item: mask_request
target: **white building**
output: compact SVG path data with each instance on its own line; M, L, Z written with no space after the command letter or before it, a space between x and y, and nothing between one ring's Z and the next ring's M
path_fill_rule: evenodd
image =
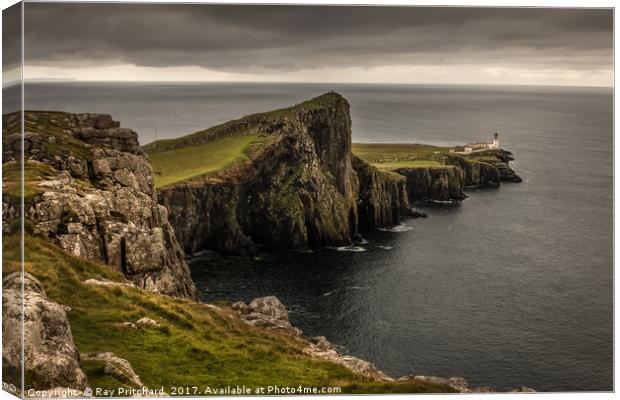
M476 143L469 143L464 146L463 154L469 154L473 152L482 151L492 149L499 149L499 137L498 132L494 133L492 142Z

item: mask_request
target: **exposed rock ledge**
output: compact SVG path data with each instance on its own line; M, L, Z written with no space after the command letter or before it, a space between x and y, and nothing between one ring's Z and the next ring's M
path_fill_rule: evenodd
M466 379L459 377L444 378L433 376L415 375L405 376L395 379L380 371L374 364L350 355L342 355L324 336L312 337L306 337L300 329L293 326L289 320L287 310L277 297L273 296L257 298L248 304L241 302L236 302L232 306L241 318L251 325L268 329L281 331L300 338L307 342L306 353L313 357L341 365L356 373L377 381L405 381L413 379L446 385L461 393L469 393L496 392L492 387L471 387ZM515 392L534 392L534 390L526 387L519 387L510 391Z

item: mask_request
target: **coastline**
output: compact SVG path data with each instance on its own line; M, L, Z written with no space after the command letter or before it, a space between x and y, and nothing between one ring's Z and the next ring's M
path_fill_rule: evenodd
M38 298L58 310L58 320L70 333L58 339L77 352L69 325L77 332L77 346L88 346L79 315L93 312L57 291L58 282L43 273L35 260L51 251L61 265L85 261L91 264L81 270L94 270L73 283L83 291L95 290L105 303L110 290L120 297L151 296L166 303L175 298L192 308L197 296L184 256L211 249L222 253L251 255L281 247L291 250L304 251L334 246L349 246L363 239L363 231L389 229L399 224L403 215L419 215L409 207L409 200L464 200L462 189L468 178L484 183L487 178L467 170L474 163L452 156L452 165L387 170L352 155L350 121L347 101L333 92L291 108L248 117L181 139L181 147L205 144L249 130L261 139L243 151L244 160L231 164L214 174L207 174L163 188L155 188L153 169L147 161L154 151L176 151L179 141L148 145L145 152L138 143L136 133L123 127L108 115L47 112L26 112L27 196L25 200L29 241L34 245L30 280ZM486 391L491 389L471 388L464 379L415 376L392 379L364 360L340 354L325 338L301 339L306 356L342 366L352 373L350 380L365 379L372 383L389 382L384 391ZM46 370L46 384L35 374L30 382L39 388L62 387L84 391L90 386L85 378L97 382L109 374L96 369L89 363L105 362L124 366L124 375L115 377L137 388L146 387L133 370L146 367L136 358L123 359L116 354L118 343L88 354L58 354L59 348L46 349L50 357L63 357L77 375L67 378L62 370ZM170 329L182 330L183 323L193 327L196 314L184 310L179 323L162 309L156 318L144 316L134 323L116 315L114 321L101 321L100 328L114 337L117 330L154 329L166 338ZM10 186L21 134L10 132L16 124L15 114L4 117L9 133L4 135L5 203L4 233L10 236L15 228L10 219L15 218L17 199ZM261 329L282 328L290 335L300 337L302 332L291 325L287 318L274 317L269 306L261 318L237 304L238 317ZM424 193L412 191L430 176L432 181ZM41 321L36 305L28 305L34 321ZM208 310L231 315L216 305L203 304ZM286 308L277 300L276 309L286 316ZM188 248L187 238L202 240ZM181 222L193 230L182 234ZM5 282L8 295L13 283ZM252 203L243 202L248 195L254 199ZM76 273L67 267L61 274ZM497 159L511 153L497 153Z

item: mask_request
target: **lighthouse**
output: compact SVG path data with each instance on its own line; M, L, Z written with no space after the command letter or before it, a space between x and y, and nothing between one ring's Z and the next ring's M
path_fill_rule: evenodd
M497 132L493 134L493 142L492 147L496 149L499 149L499 136Z

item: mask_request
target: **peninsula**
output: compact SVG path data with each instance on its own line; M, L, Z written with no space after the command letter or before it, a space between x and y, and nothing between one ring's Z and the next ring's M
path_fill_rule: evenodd
M454 149L412 144L351 144L351 121L348 102L337 93L331 92L292 107L248 116L177 139L156 141L143 147L153 164L158 201L168 209L170 221L186 255L208 249L228 254L250 254L261 250L312 249L328 246L347 246L362 239L363 231L400 224L401 216L410 215L410 203L424 202L443 203L457 203L466 198L465 189L475 187L498 187L502 181L521 181L508 165L513 159L511 153L496 147L460 154Z

